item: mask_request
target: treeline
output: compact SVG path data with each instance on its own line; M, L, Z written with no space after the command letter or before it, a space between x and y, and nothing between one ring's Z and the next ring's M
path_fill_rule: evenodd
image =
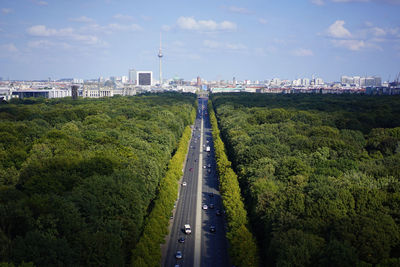
M0 106L0 262L8 262L18 265L24 262L31 262L38 266L123 266L131 263L132 253L145 226L145 220L152 208L153 201L158 195L159 184L166 173L168 163L175 151L186 126L192 123L192 112L196 102L196 95L171 93L83 100L59 99L48 100L44 99L15 100Z
M400 97L389 97L314 95L221 94L216 94L211 97L214 104L222 136L234 169L238 175L252 227L255 231L262 258L262 265L281 266L400 266L400 122L399 117Z
M229 254L233 265L242 267L249 266L259 266L259 260L256 242L252 234L248 228L248 220L246 211L242 199L237 176L231 168L231 162L229 161L225 152L224 144L221 139L217 121L213 109L211 101L208 101L208 107L210 120L212 127L212 131L217 169L220 185L220 190L223 204L227 219L228 225L227 238L229 242Z

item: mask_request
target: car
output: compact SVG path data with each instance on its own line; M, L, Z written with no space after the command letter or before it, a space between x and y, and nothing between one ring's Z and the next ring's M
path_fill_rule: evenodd
M211 171L212 170L208 169L208 173L211 173Z
M193 169L194 168L190 168L189 171L192 171Z
M175 255L175 258L178 259L182 259L182 252L178 250Z
M179 243L184 243L185 242L185 238L184 237L180 237L178 240Z
M203 168L206 169L207 167L208 166L204 165Z
M191 234L191 228L189 224L185 224L184 226L184 230L185 234Z
M210 227L210 232L214 233L215 231L216 233L216 227L212 225Z
M207 167L210 168L211 168L211 164L208 164Z
M222 214L222 213L218 208L216 211L216 215L219 216L223 215Z
M208 208L208 207L205 203L202 207L203 210L207 210Z
M183 181L182 186L187 186L187 184L188 183L184 182Z
M210 203L209 206L210 209L213 209L214 208L214 204L212 203Z
M214 195L211 191L209 194L209 197L214 197Z

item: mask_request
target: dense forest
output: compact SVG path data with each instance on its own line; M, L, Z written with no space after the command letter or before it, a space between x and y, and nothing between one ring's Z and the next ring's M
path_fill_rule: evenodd
M185 127L191 123L196 103L195 94L157 94L97 99L85 99L74 101L70 99L37 99L15 100L0 106L0 262L9 262L18 265L24 262L31 262L37 266L123 266L131 263L131 254L140 237L153 202L158 193L158 186L165 174L169 160L176 150Z
M400 266L400 98L345 95L304 95L234 94L215 94L211 96L221 132L229 157L238 176L253 230L258 241L262 265L277 266Z

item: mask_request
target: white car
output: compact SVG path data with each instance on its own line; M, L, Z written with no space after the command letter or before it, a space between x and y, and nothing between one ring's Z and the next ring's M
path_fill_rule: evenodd
M208 207L205 203L202 207L203 210L207 210L208 208Z
M182 186L186 186L187 184L188 183L184 182L183 181Z
M184 230L185 234L191 234L191 229L189 224L185 224L184 226Z

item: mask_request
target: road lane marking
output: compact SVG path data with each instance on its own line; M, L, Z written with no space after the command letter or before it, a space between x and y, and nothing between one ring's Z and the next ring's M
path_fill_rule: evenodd
M195 233L194 256L194 267L200 267L201 263L201 226L202 228L201 218L202 212L201 214L202 192L202 166L203 158L202 160L203 140L203 115L201 115L200 139L200 147L198 163L198 176L197 187L196 210ZM201 111L203 114L203 101L202 103L202 107Z

